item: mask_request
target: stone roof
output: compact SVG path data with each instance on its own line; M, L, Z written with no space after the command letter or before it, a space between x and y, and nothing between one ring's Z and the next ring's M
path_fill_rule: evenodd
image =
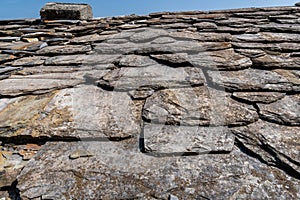
M1 175L0 179L1 195L13 199L218 199L300 199L300 44L300 6L252 8L230 10L152 13L146 16L135 15L84 20L52 20L28 19L0 21L0 130L1 150L0 159Z

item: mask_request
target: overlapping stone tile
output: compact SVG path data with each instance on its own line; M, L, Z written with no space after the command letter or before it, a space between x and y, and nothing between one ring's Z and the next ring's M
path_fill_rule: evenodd
M234 97L240 100L253 103L272 103L283 98L285 95L285 93L273 92L235 92L231 95Z
M150 59L148 56L130 55L123 55L120 59L120 60L116 62L120 67L146 67L148 66L157 64L154 60Z
M45 62L45 65L82 65L80 64L86 65L90 65L107 64L111 63L116 60L119 56L120 55L104 55L93 54L89 55L73 55L57 56L48 58Z
M260 42L264 43L269 42L295 42L300 41L300 37L299 34L288 33L266 32L260 32L256 34L245 34L234 36L234 40L246 42Z
M233 132L242 143L249 149L253 152L260 156L263 161L272 165L277 164L284 166L285 165L289 166L292 169L298 171L298 172L293 172L291 169L291 173L295 173L295 177L297 173L299 173L300 167L299 167L300 155L299 142L300 138L299 133L300 129L299 126L284 126L260 120L256 122L247 126L241 127L237 127L232 129Z
M212 71L208 71L208 75L210 80L215 84L224 88L231 91L274 91L285 92L293 90L293 84L286 78L278 74L278 73L266 70L252 69L244 69L246 70L232 71L221 71L217 73Z
M61 46L49 46L41 49L36 52L37 54L42 55L54 55L79 54L83 54L92 50L91 46L77 45L65 45Z
M14 61L13 60L12 66L23 66L25 67L36 66L44 64L44 63L47 58L48 57L38 56L35 56L31 57L26 57L18 59Z
M282 99L276 102L269 104L258 104L259 110L260 110L260 114L262 118L279 124L288 125L292 125L299 126L300 124L300 94L295 94L297 95L287 95Z
M228 50L214 51L207 51L203 52L193 55L189 55L189 59L191 64L196 67L213 69L214 70L231 70L244 69L249 67L252 65L252 61L249 58L234 52L234 50L232 49L226 49Z
M3 96L11 96L11 97L15 96L31 94L42 94L51 91L74 86L84 82L83 76L74 76L77 74L69 74L59 73L57 74L46 74L40 75L18 76L12 76L8 79L0 80L0 95Z

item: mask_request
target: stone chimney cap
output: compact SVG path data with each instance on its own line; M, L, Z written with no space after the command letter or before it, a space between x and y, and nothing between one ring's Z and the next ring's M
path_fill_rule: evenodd
M44 4L46 5L40 10L40 15L42 19L47 20L84 20L88 19L93 18L93 15L91 6L87 4L64 3L59 3L51 2L51 3Z

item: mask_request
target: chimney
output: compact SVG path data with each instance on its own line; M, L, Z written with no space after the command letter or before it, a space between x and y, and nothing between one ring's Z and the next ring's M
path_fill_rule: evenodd
M40 13L41 19L46 20L86 20L94 17L93 16L91 5L86 4L64 3L47 3L40 11Z

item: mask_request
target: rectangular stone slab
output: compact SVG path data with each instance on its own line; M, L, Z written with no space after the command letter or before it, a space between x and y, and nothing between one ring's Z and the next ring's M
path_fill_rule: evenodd
M70 19L68 20L84 20L89 19L93 17L92 9L90 5L86 4L78 4L58 3L47 3L40 11L41 18L45 20Z
M159 124L149 124L147 123L144 127L144 139L144 147L146 152L169 154L180 155L184 155L190 153L194 153L201 154L206 153L229 152L232 150L234 143L234 138L230 131L225 127L220 126L218 127L210 127L188 126L174 126Z

